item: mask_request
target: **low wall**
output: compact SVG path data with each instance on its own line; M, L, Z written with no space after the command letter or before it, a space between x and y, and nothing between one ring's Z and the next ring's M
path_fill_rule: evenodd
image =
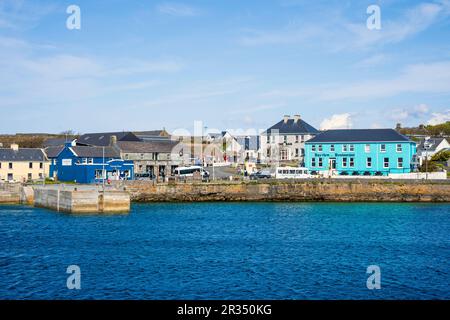
M16 192L0 191L0 204L19 204L20 202L20 194Z
M132 201L142 202L191 201L316 201L369 202L373 201L408 202L450 202L450 184L446 182L439 183L412 181L397 182L391 181L348 181L311 180L307 181L282 181L235 183L188 183L166 184L154 184L150 182L135 181L125 183L126 188L130 192Z
M51 209L57 211L76 213L111 213L128 212L130 209L130 197L129 193L122 191L106 191L104 192L93 189L85 190L78 190L74 188L69 190L63 190L56 188L34 187L34 206Z

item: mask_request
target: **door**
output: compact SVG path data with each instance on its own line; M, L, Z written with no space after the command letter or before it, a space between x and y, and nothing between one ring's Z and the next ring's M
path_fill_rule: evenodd
M330 169L335 170L336 168L336 160L335 158L331 158L329 161L329 167Z

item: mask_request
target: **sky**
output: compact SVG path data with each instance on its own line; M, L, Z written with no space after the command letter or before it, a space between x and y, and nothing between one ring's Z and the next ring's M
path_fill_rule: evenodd
M141 0L0 0L0 133L35 132L57 133L68 130L82 133L108 131L166 129L171 132L192 131L196 120L208 131L226 130L246 134L266 129L288 115L298 114L307 122L319 129L346 128L391 128L400 122L404 127L450 121L450 0L433 1L391 0L378 1L238 0L145 1ZM73 21L67 9L71 4L80 7L80 29L67 29L67 20ZM380 10L380 29L368 28L367 21L374 13L367 8L376 4Z

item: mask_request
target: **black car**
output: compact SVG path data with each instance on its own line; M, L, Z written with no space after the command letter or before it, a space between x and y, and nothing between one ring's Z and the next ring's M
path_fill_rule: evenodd
M249 176L251 180L264 179L268 179L272 178L272 177L269 171L262 171L264 170L253 173L249 175L251 176Z

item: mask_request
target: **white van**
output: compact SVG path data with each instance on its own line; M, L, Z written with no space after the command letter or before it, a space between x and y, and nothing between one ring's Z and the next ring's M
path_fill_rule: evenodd
M199 172L201 176L203 179L207 179L209 176L209 174L203 167L199 166L191 166L189 167L179 167L174 170L174 174L175 176L184 178L189 177L193 177L195 172Z
M304 179L312 177L309 173L307 168L303 167L277 167L275 174L275 178L278 179Z

